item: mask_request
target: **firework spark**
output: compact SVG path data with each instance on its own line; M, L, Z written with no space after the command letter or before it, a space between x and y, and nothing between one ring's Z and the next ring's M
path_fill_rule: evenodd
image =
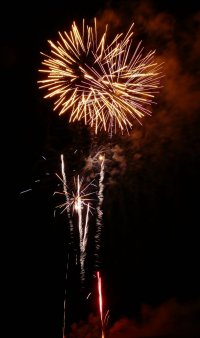
M132 129L134 120L140 121L145 115L151 115L150 107L153 102L153 99L159 88L161 75L161 64L158 64L155 59L155 51L150 51L143 57L143 49L140 42L132 52L133 23L126 35L121 34L117 34L110 44L107 43L107 25L101 38L98 38L97 23L95 18L93 26L86 26L84 19L80 31L74 21L69 32L59 33L59 38L57 42L48 41L51 47L49 55L41 53L45 58L42 63L45 68L38 70L44 74L46 78L38 81L40 88L44 88L47 92L44 98L54 98L54 110L59 110L59 115L69 112L69 122L84 120L85 124L90 126L97 134L99 130L103 129L110 134L115 133L119 130L122 132Z

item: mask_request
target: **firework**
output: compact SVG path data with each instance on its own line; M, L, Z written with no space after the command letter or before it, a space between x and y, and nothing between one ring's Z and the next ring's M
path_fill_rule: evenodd
M66 175L65 173L64 158L61 154L61 165L62 179L57 175L63 184L63 192L55 192L55 194L60 194L65 196L65 202L58 205L57 208L61 208L63 213L66 209L69 222L71 237L74 232L73 215L76 214L78 218L79 241L80 255L81 279L84 280L85 276L85 271L84 267L86 255L86 250L88 233L89 215L94 207L91 205L94 200L91 195L95 195L95 191L87 192L88 187L93 186L97 187L94 184L94 180L84 186L83 183L83 179L84 178L80 179L79 175L75 178L74 176L74 190L68 191Z
M45 79L39 80L39 88L45 89L47 93L44 98L54 98L54 110L58 110L60 115L64 113L69 114L69 122L79 121L82 120L94 130L96 134L102 129L112 135L112 133L128 131L133 128L133 123L135 119L140 123L142 118L146 115L151 115L150 108L154 97L158 90L161 76L161 64L158 64L155 59L155 51L150 51L143 57L143 49L140 42L133 50L132 42L133 32L133 23L126 35L121 34L117 34L110 44L107 43L107 25L104 32L100 38L98 36L97 23L95 18L93 26L87 26L84 21L80 30L74 21L69 32L59 33L59 38L56 42L48 41L51 47L49 55L42 53L44 57L43 69L38 70L45 75Z

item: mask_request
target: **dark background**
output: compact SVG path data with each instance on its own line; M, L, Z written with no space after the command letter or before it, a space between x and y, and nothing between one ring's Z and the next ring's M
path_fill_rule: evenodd
M156 98L157 105L152 107L152 117L145 118L142 126L136 126L131 135L115 136L111 141L103 134L97 141L98 145L109 143L116 160L107 169L104 202L104 235L102 239L102 262L101 267L106 298L106 305L110 310L110 324L124 316L133 318L138 315L141 304L148 304L153 307L174 298L178 302L198 301L199 295L199 171L200 167L199 112L200 105L199 68L200 9L197 1L186 1L183 5L172 1L95 1L95 3L58 1L35 1L28 4L8 3L3 7L1 25L2 106L2 154L6 177L2 174L2 183L6 185L4 226L9 235L4 255L8 253L9 289L12 331L24 336L61 337L63 299L65 284L66 250L68 246L64 216L53 217L56 201L53 192L58 188L55 173L60 171L60 153L64 152L68 160L77 168L81 167L89 153L92 142L90 132L81 124L68 125L66 116L61 118L52 110L52 104L43 99L43 94L38 88L39 70L42 59L39 51L48 52L47 39L57 39L57 31L69 30L73 21L81 22L82 18L91 20L95 15L103 26L108 22L111 33L127 31L131 23L135 21L135 41L143 40L144 50L156 49L159 60L164 62L163 86ZM91 312L97 312L95 298L84 305L85 294L94 288L95 280L92 276L92 268L89 269L86 291L81 291L76 269L71 263L67 290L69 302L68 322L77 321ZM74 156L74 149L78 149L78 156ZM26 193L21 193L27 189L32 189Z

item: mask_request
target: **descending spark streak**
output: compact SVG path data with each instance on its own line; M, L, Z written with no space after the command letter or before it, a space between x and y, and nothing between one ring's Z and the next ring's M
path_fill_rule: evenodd
M99 159L101 162L101 167L99 181L98 204L97 207L96 230L95 238L96 248L96 254L95 252L96 258L96 264L98 268L100 266L98 266L100 262L99 255L100 246L102 230L102 222L103 210L102 212L103 197L104 183L103 185L104 175L104 169L105 155L101 155L100 154Z
M80 193L81 186L79 178L79 176L78 175L77 182L77 188L76 203L75 210L77 211L78 217L79 238L80 244L80 259L81 273L81 277L83 281L85 277L85 269L84 267L86 255L87 236L88 234L88 223L89 217L90 205L91 204L87 203L87 208L86 212L85 223L83 227L83 217L82 213L84 204L86 207L86 204L82 201L81 196L81 191Z
M66 200L66 206L67 214L69 222L70 234L71 239L71 243L73 243L73 234L74 232L73 227L73 223L71 218L70 209L70 205L69 200L70 202L69 195L67 189L67 183L65 171L64 158L63 154L61 154L61 170L62 174L63 190Z
M81 277L83 281L85 277L85 267L84 267L86 256L86 250L88 231L88 221L89 209L90 207L88 203L87 210L86 220L85 222L84 231L82 233L82 238L80 240L80 255L81 273Z
M106 337L104 335L104 331L103 316L103 303L102 290L102 286L100 273L101 272L97 271L98 286L99 302L99 308L101 321L102 331L102 338Z
M45 68L38 70L48 77L43 80L38 80L39 88L43 88L48 91L44 98L54 98L54 110L59 110L59 115L69 112L69 123L83 119L85 123L94 129L96 134L103 128L106 131L112 135L112 130L115 134L119 129L122 133L133 128L133 120L139 121L146 115L151 115L150 107L153 102L154 97L160 87L161 69L162 64L158 64L155 59L155 51L150 51L143 57L143 49L140 42L132 53L132 49L133 23L126 35L121 34L117 34L111 43L107 45L107 28L101 38L98 37L96 19L94 19L94 26L85 28L85 23L83 19L82 34L78 29L74 21L69 34L65 32L59 34L59 40L55 43L48 41L51 47L50 55L42 54L45 58L42 64Z

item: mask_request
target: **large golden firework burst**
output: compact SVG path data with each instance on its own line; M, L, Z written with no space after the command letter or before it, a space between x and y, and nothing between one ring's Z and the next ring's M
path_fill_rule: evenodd
M161 64L158 64L155 59L155 51L150 51L143 57L143 49L140 42L135 49L132 49L133 23L126 34L117 34L111 43L107 45L107 27L99 39L97 32L97 23L95 18L94 23L92 27L86 25L84 19L80 30L74 21L69 32L59 33L59 40L54 43L52 41L48 41L51 47L49 55L41 53L45 58L42 63L44 68L39 71L45 74L45 79L38 81L40 88L45 88L47 92L45 98L55 97L54 106L54 110L58 110L60 114L69 113L69 122L84 119L85 124L89 125L98 133L102 128L110 133L116 133L119 129L122 133L131 129L133 124L133 120L136 119L140 122L141 118L146 115L151 115L150 109L154 96L157 92L159 87L161 75Z

